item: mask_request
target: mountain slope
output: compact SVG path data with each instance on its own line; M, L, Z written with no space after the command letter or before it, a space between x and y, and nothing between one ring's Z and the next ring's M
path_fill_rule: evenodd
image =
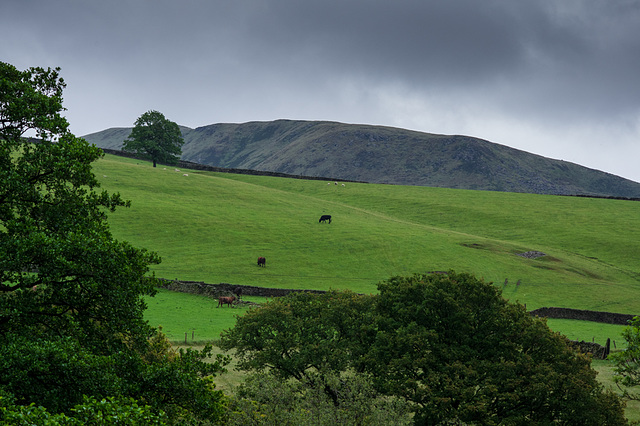
M182 127L184 142L182 160L220 167L258 170L308 176L316 176L379 183L532 193L606 196L640 198L640 184L620 177L567 162L551 159L476 138L456 135L438 135L380 126L346 124L333 122L279 120L270 122L252 122L240 124L215 124L192 129ZM110 129L83 137L101 148L119 149L131 129Z

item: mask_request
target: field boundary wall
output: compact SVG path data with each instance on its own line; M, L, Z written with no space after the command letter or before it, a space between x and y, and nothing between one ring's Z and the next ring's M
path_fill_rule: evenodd
M326 293L326 291L316 290L290 289L260 287L256 286L223 283L211 284L199 281L188 281L160 279L162 288L174 291L203 295L211 297L218 297L241 293L241 295L266 297L282 297L294 292L307 292L319 294ZM595 322L618 325L628 325L629 321L633 319L634 315L596 311L554 307L545 307L529 311L530 315L555 319L569 319Z
M233 295L268 297L281 297L296 292L306 292L318 294L326 293L326 291L316 290L286 289L261 287L245 285L236 285L227 283L211 284L195 281L186 281L159 279L162 283L161 287L173 291L202 295L215 298Z
M636 315L614 313L598 311L583 310L567 308L549 307L543 307L529 312L531 315L556 319L568 319L588 321L618 325L629 325L629 321Z
M367 183L367 182L344 179L324 177L295 175L277 172L273 172L247 169L227 168L205 165L183 160L179 160L173 167L177 167L185 169L207 171L224 173L252 175L278 177L299 179L308 180L316 180L342 182L361 183ZM129 158L144 159L143 157L138 154L113 149L101 148L103 152L110 154Z

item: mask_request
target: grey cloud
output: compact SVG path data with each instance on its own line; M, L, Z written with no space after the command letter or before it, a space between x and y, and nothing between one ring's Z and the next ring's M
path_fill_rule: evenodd
M131 125L137 116L152 107L184 125L198 126L223 121L244 121L283 118L325 119L387 125L412 124L412 128L429 132L441 131L435 124L446 123L444 130L491 139L499 134L500 142L554 157L553 143L566 146L565 152L599 144L587 141L590 126L598 125L598 139L615 129L621 158L627 159L640 138L640 2L636 0L613 0L606 2L587 0L454 0L450 1L430 0L325 0L321 1L275 0L225 1L114 0L107 2L70 0L5 0L0 6L1 59L22 68L30 66L60 66L69 85L65 97L72 126L88 133L115 125ZM542 137L556 140L540 153ZM503 135L520 126L521 131L511 140ZM591 166L600 160L594 152Z

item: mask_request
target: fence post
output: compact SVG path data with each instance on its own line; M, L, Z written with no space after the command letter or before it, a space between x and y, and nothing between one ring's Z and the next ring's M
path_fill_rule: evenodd
M610 342L611 342L610 338L607 338L606 344L603 352L603 356L602 358L603 360L607 358L610 352Z
M187 338L188 334L189 333L185 332L185 345L187 342Z

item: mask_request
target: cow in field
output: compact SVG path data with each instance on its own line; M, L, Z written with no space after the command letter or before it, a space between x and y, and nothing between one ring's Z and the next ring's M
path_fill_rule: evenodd
M331 215L322 215L319 220L319 223L326 223L328 221L329 225L331 222Z
M265 267L266 265L266 258L264 257L259 257L257 263L258 266Z
M236 299L236 297L235 296L232 296L228 297L220 297L218 298L219 302L217 307L223 306L226 304L233 308L233 303Z

